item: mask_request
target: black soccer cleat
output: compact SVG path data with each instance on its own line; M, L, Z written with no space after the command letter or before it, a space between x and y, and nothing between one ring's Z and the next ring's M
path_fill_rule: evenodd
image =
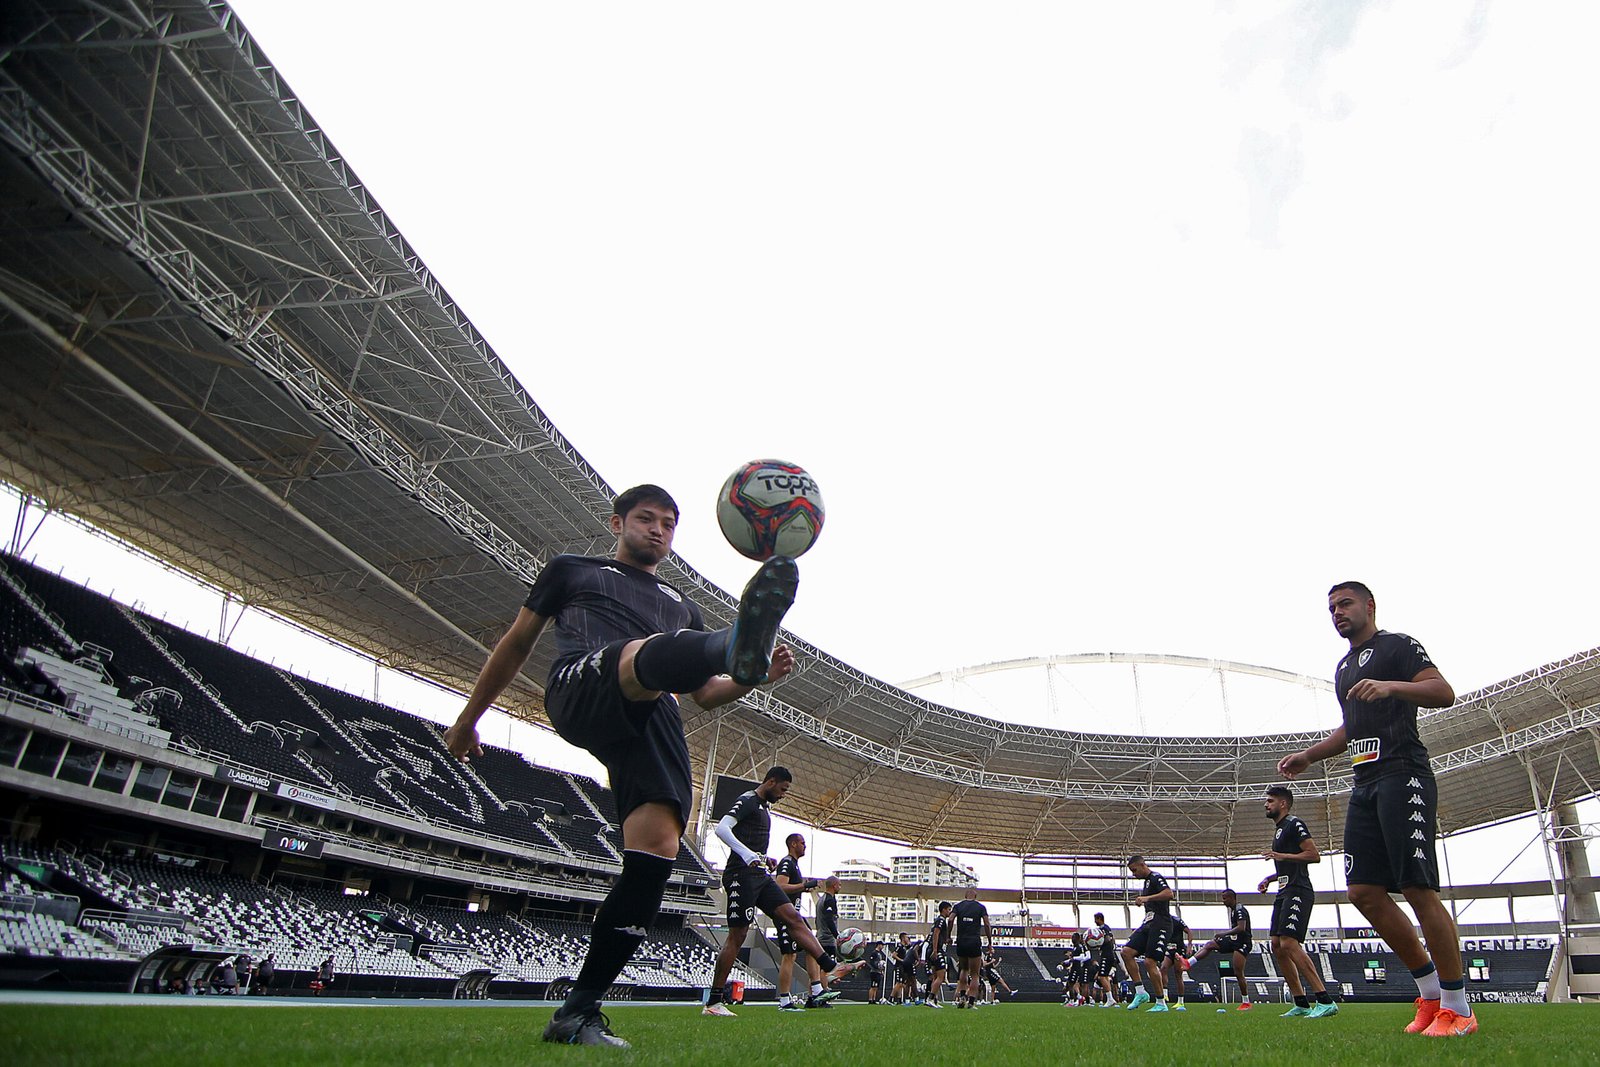
M614 1035L609 1026L609 1020L602 1012L595 1010L588 1013L563 1016L559 1013L551 1019L543 1034L543 1040L547 1042L583 1045L597 1045L628 1049L632 1047L628 1042Z
M778 633L783 617L794 601L798 585L798 569L794 559L786 556L773 556L764 562L744 589L729 643L728 661L729 673L738 684L756 687L767 680Z

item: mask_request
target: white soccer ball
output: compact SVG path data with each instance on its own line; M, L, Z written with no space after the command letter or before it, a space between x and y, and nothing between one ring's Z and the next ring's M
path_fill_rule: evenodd
M717 503L717 517L720 528L732 547L748 558L763 561L774 555L798 557L810 548L820 532L826 515L817 482L801 467L779 460L750 461L737 469L723 485Z
M836 942L837 952L840 958L848 960L856 960L862 956L868 942L867 934L858 928L847 928L838 935Z
M1104 945L1106 938L1104 932L1098 928L1086 928L1083 932L1083 936L1086 946L1092 949L1098 949Z

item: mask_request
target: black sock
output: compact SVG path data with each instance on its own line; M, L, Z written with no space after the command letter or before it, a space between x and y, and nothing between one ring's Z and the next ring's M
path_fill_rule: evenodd
M704 631L681 630L671 634L661 634L649 639L640 647L633 660L634 676L645 689L674 693L690 693L702 687L710 678L727 672L727 649L730 630Z
M1310 1008L1310 1000L1307 996L1302 995L1293 997L1297 1006L1303 1008Z
M597 1004L645 938L645 930L657 915L674 860L639 851L625 850L621 875L597 913L587 955L561 1013L569 1015Z
M1331 1004L1333 1001L1331 995L1326 989L1315 994L1316 1001L1321 1004Z

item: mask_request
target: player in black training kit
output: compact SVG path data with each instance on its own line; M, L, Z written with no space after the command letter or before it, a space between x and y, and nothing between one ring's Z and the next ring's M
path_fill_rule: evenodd
M976 899L978 889L969 887L965 892L963 900L954 905L952 911L955 946L960 968L960 975L957 985L957 1005L969 1008L975 1007L980 990L983 949L993 952L992 931L986 906Z
M1102 996L1100 1007L1107 1008L1115 1006L1117 1002L1112 982L1118 973L1120 961L1115 937L1102 912L1093 915L1093 926L1085 931L1086 935L1093 931L1102 941L1097 949L1090 945L1091 951L1096 954L1097 966L1091 976L1099 986Z
M1241 994L1240 1010L1251 1010L1251 1001L1245 974L1247 959L1253 947L1250 913L1238 900L1236 892L1230 888L1222 890L1221 901L1226 909L1231 925L1229 929L1203 944L1197 952L1182 963L1185 972L1212 953L1231 955L1231 961ZM1265 892L1265 882L1257 891Z
M1185 921L1175 914L1171 919L1167 956L1162 967L1166 995L1170 1007L1175 1011L1186 1012L1185 997L1185 974L1188 967L1187 954L1190 949L1191 932Z
M1275 873L1262 880L1257 889L1263 893L1272 882L1280 882L1270 929L1272 951L1295 1005L1283 1017L1325 1017L1339 1012L1303 946L1315 897L1307 866L1320 861L1320 853L1304 821L1291 814L1294 797L1288 786L1274 785L1266 790L1265 814L1276 823L1272 845L1262 856L1275 865ZM1302 976L1311 994L1302 988ZM1316 1004L1309 1003L1314 995Z
M768 915L810 957L816 961L823 980L827 980L838 965L833 956L821 946L786 891L773 879L765 853L770 841L771 823L769 806L785 797L792 784L792 773L782 766L773 766L756 789L742 793L715 828L716 835L731 851L722 875L727 899L728 937L719 954L707 1003L702 1014L729 1017L734 1015L722 1002L722 991L758 909ZM819 980L812 979L805 1007L823 1006L832 996Z
M929 979L926 1005L940 1009L939 994L948 969L947 960L952 906L950 902L940 902L937 915L931 924L929 936L923 944L923 960L929 972Z
M1437 790L1428 755L1417 731L1417 709L1449 707L1455 693L1419 643L1409 636L1377 630L1375 597L1362 582L1340 582L1329 591L1328 607L1337 632L1348 641L1349 651L1335 669L1334 684L1344 722L1324 740L1280 760L1279 773L1290 780L1319 761L1349 750L1354 781L1345 824L1346 880L1349 899L1408 968L1418 983L1417 1014L1405 1031L1439 1037L1471 1034L1479 1025L1467 1002L1457 928L1440 898L1435 845ZM1403 893L1426 937L1426 949L1390 894Z
M870 946L864 958L864 963L869 969L868 1004L881 1004L890 998L887 995L893 984L889 974L890 954L884 943L875 941Z
M802 835L795 833L786 838L787 853L778 863L773 875L774 880L798 908L799 896L819 884L813 879L805 879L799 861L806 853L806 842ZM797 942L789 933L787 925L778 925L776 929L780 958L776 991L780 1010L792 1008L804 1010L804 1001L796 1003L790 994L793 970L799 947ZM820 976L815 971L815 961L807 956L807 971L812 981L818 980ZM829 954L833 953L834 945L818 937L819 942Z
M1150 1005L1149 1012L1163 1012L1169 1010L1164 999L1165 988L1162 977L1161 968L1168 954L1171 935L1170 903L1175 895L1166 879L1150 869L1140 854L1128 858L1127 866L1135 876L1144 879L1142 891L1133 901L1145 908L1145 919L1122 949L1123 958L1130 976L1137 986L1141 959L1150 985L1153 989L1155 1003ZM1141 987L1127 1006L1127 1010L1135 1010L1152 1001L1152 995Z
M898 936L898 944L894 946L891 952L891 960L894 970L894 983L892 999L898 1004L909 1004L915 999L917 990L915 966L918 953L917 947L912 943L909 933L901 932Z
M779 626L795 595L799 576L793 559L776 556L764 562L744 591L734 627L707 633L699 608L655 573L670 553L679 515L677 505L661 487L643 484L615 499L609 526L618 544L614 557L556 556L541 570L521 611L490 654L457 721L444 734L445 747L463 762L482 753L476 723L521 671L545 627L553 620L557 645L547 681L544 706L558 735L587 750L606 766L621 822L624 851L621 875L597 913L586 957L571 992L543 1034L551 1042L628 1046L610 1031L599 1000L635 952L657 914L692 803L691 765L675 694L688 694L707 710L736 700L758 685L780 680L794 668L793 652L775 644Z
M1000 990L1003 990L1008 998L1013 998L1018 994L1005 980L1001 972L1002 958L991 946L981 957L980 966L980 974L982 981L990 986L994 994L993 999L998 1002Z
M841 880L835 875L831 875L822 881L822 893L818 896L816 905L817 931L819 941L826 950L837 956L838 920L837 894L841 886Z

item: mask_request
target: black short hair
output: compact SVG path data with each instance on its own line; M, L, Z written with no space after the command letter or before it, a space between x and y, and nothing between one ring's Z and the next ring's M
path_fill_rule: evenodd
M786 837L785 842L786 846L791 846L798 840L803 842L804 840L803 835L797 832L796 833L792 833Z
M1130 866L1135 863L1145 863L1145 858L1140 854L1135 854L1128 857L1126 861L1126 865Z
M1329 589L1328 596L1341 589L1349 589L1365 599L1375 600L1374 595L1368 586L1358 581L1346 581L1337 583Z
M938 905L938 910L941 911L954 908L952 902L948 901L941 901Z
M1294 803L1294 794L1289 786L1281 784L1275 784L1268 787L1266 791L1266 796L1274 796L1283 798L1286 802L1288 807L1292 808Z
M1236 891L1231 888L1225 888L1221 891L1221 895L1225 896L1230 895L1237 896Z
M763 781L793 782L793 776L789 769L780 765L775 765L769 769L764 777Z
M680 515L678 506L670 494L664 489L657 485L646 483L631 488L618 495L613 502L613 515L625 518L634 508L646 503L652 503L671 509L675 519Z

